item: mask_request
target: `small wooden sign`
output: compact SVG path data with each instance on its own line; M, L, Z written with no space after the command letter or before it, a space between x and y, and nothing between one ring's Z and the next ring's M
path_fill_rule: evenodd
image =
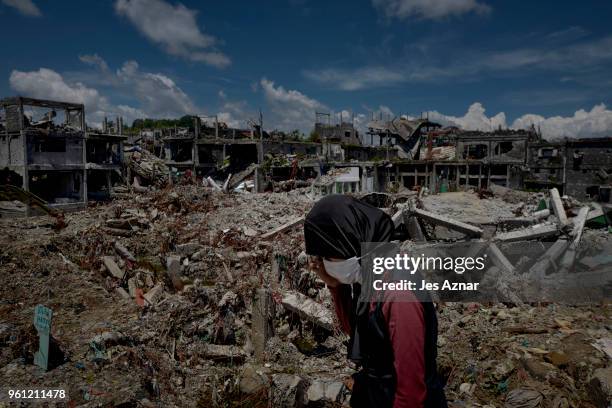
M48 369L50 332L53 311L43 305L40 304L36 306L34 316L34 325L38 332L39 338L39 349L34 356L34 363L46 371Z

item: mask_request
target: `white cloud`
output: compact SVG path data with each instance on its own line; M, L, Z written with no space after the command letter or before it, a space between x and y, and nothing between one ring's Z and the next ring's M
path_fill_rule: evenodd
M96 53L89 55L81 55L79 56L79 60L84 63L95 67L104 72L108 72L109 69L108 65L105 60Z
M544 137L550 139L586 137L603 137L612 135L612 110L608 109L603 103L595 106L589 111L582 109L575 112L573 116L566 117L556 116L546 118L536 114L527 114L520 117L515 120L512 125L513 128L528 128L533 124L535 127L540 129Z
M199 113L197 107L191 99L172 79L165 75L158 73L152 73L141 71L136 61L127 61L123 65L117 72L117 77L119 81L125 89L129 90L133 97L137 98L141 104L141 108L151 117L169 117L178 116L186 114L195 114Z
M307 134L313 127L315 119L315 113L318 111L329 111L329 109L322 103L296 90L287 90L280 85L276 86L274 82L264 78L259 82L270 108L271 118L267 122L281 130L288 131L298 129Z
M489 118L485 113L486 111L482 104L478 102L474 102L468 109L465 115L459 117L446 115L436 111L431 111L427 113L430 120L449 126L455 126L467 130L476 130L489 131L494 130L500 127L507 128L505 113L501 112Z
M88 87L80 82L68 83L58 72L45 68L40 68L39 70L27 72L13 70L9 78L9 83L12 89L23 95L36 98L56 100L67 102L81 103L85 105L86 118L89 124L99 124L105 116L113 117L117 115L122 116L129 120L144 116L143 112L135 108L125 105L114 106L102 95L96 89Z
M457 16L468 13L473 12L481 14L487 13L492 9L487 4L474 0L372 0L373 6L387 18L392 18L405 19L411 17L430 19L437 19L452 16Z
M304 76L311 80L324 84L329 84L339 89L350 91L379 86L385 86L406 81L405 75L401 72L380 66L372 66L360 68L353 70L326 69L318 71L305 71Z
M570 117L554 116L546 118L540 115L531 113L525 114L516 119L510 127L514 129L529 129L532 125L540 129L544 138L551 140L563 138L603 137L612 135L612 111L603 104L594 106L589 112L583 109L577 111ZM476 102L471 105L464 116L452 116L433 111L428 113L430 120L449 126L457 126L466 130L476 130L489 131L508 127L505 113L501 112L491 117L487 116L484 108L481 103Z
M102 95L98 90L79 81L72 82L67 80L59 73L47 68L41 68L36 71L26 72L15 70L11 73L9 80L11 88L20 93L31 97L81 103L85 105L87 120L92 123L101 123L104 116L123 116L128 122L134 119L146 117L160 118L165 117L170 118L177 117L187 114L196 114L200 113L199 109L187 94L169 77L163 74L142 71L136 61L127 61L115 72L110 71L107 63L98 54L79 57L82 61L103 70L108 80L104 82L105 88L117 93L128 97L137 101L138 107L121 104L116 105L110 102L107 96Z
M146 37L153 42L161 46L167 53L194 61L202 62L220 68L226 67L231 64L230 58L215 48L218 43L216 38L201 31L196 19L197 11L188 8L181 4L173 5L162 0L116 0L115 9L118 14L125 17Z
M30 0L2 0L2 3L9 7L16 9L20 13L26 16L33 17L38 17L42 16L40 9Z
M83 103L89 108L96 109L107 104L107 99L100 95L96 89L90 88L81 83L68 84L60 74L50 69L45 68L41 68L37 71L23 72L24 71L13 70L9 78L9 85L16 91L22 94L36 98L41 98L57 100L68 102Z
M249 119L254 120L257 116L249 106L246 101L236 101L238 102L224 100L219 112L217 115L220 122L226 123L229 127L238 128L247 128L248 126L247 122ZM221 98L225 99L225 97Z

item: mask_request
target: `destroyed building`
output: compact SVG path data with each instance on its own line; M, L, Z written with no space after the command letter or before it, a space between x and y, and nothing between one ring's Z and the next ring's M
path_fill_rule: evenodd
M121 175L124 137L120 134L92 133L86 131L84 105L71 103L19 97L13 97L0 100L0 107L3 111L5 125L0 131L0 167L8 169L11 179L6 184L12 184L45 200L52 206L64 208L75 208L84 207L90 198L109 197L112 178Z
M555 187L565 194L581 199L592 199L597 201L609 203L612 180L612 138L586 138L584 139L570 139L554 142L542 142L530 144L527 161L527 172L525 179L524 187L532 189L550 188Z
M397 156L401 159L418 159L418 152L423 136L430 131L441 127L441 125L430 121L427 119L409 119L405 116L396 117L391 120L373 120L367 124L369 140L369 145L374 145L374 137L376 136L379 141L378 145L389 146L393 146L397 152Z
M345 119L341 116L338 123L334 124L330 123L329 119L331 114L317 113L314 128L314 133L322 140L339 144L354 145L361 145L359 133L355 128L352 119L349 123L343 120ZM322 117L329 117L327 122L318 119Z

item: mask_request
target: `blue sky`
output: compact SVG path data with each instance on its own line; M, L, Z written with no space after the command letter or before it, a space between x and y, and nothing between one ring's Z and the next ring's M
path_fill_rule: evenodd
M534 123L549 137L612 135L612 34L612 1L559 2L555 1L526 2L482 0L368 0L336 1L290 0L207 2L163 0L119 0L79 1L0 0L1 41L0 95L19 94L85 102L90 124L98 124L105 115L122 115L129 120L139 117L173 117L185 114L217 114L230 125L242 127L262 109L266 128L301 129L308 133L317 110L354 116L357 127L363 128L372 114L417 116L427 111L435 120L468 128L524 127Z

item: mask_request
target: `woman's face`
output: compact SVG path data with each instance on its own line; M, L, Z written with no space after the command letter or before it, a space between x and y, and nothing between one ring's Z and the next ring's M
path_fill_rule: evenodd
M336 279L328 274L325 269L322 258L317 256L310 256L309 263L309 268L313 271L318 275L320 279L324 281L327 286L332 287L336 287L340 285L340 282ZM335 259L328 259L333 261Z

